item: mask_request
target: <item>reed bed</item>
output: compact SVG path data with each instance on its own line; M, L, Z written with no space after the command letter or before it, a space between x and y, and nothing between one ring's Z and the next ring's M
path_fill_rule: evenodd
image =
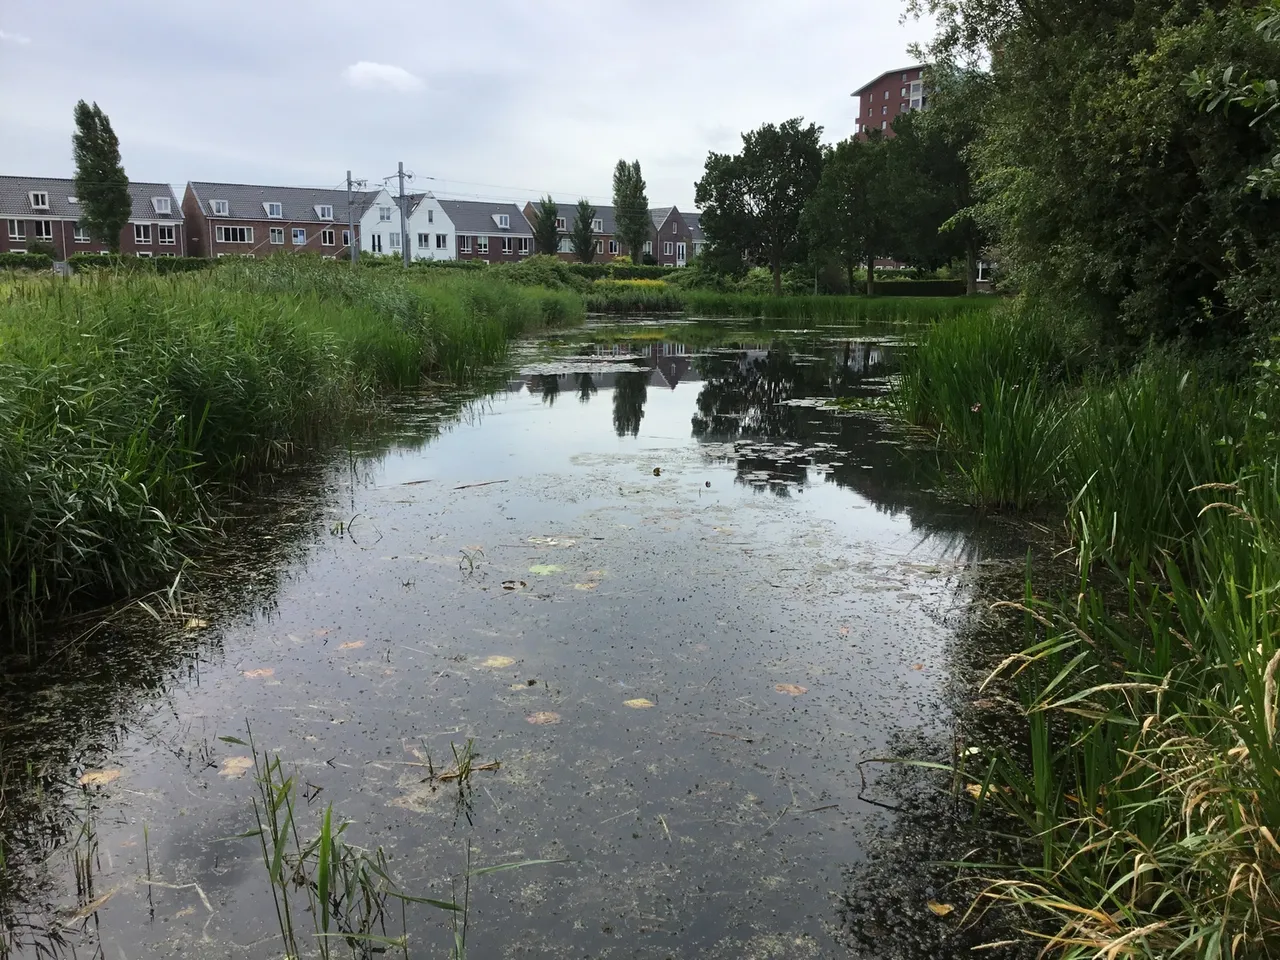
M164 276L102 272L68 281L51 278L12 281L0 302L0 625L12 636L28 635L39 620L135 592L180 567L186 555L218 522L217 504L228 485L303 453L375 409L381 392L413 386L428 377L460 379L501 358L508 338L534 328L577 321L583 315L581 299L572 293L520 287L480 275L385 275L302 258L227 264L207 273Z

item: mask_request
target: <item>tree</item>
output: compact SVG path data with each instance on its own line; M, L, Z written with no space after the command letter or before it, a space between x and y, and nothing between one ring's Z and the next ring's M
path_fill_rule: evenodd
M75 187L82 213L79 220L99 242L106 243L112 252L119 252L121 232L129 222L132 211L132 202L128 188L129 182L121 163L118 140L107 116L95 103L91 105L82 100L76 104L74 112L76 131L73 137L73 154L75 166Z
M775 295L780 295L783 265L802 256L806 238L799 225L802 211L818 183L822 168L821 128L814 124L802 127L802 118L793 118L778 126L767 124L742 136L743 149L739 155L709 154L702 178L697 183L695 200L702 209L701 224L711 243L735 249L772 270Z
M632 261L637 264L641 263L644 244L648 241L653 228L646 191L646 185L642 175L639 160L634 161L630 164L620 159L615 168L613 183L613 203L619 236L629 249Z
M556 223L559 215L557 205L549 195L539 201L534 209L531 226L533 230L535 253L555 255L559 248L559 234Z
M571 235L571 242L575 254L582 263L591 263L596 252L595 231L593 225L597 211L585 197L579 201L576 207L576 213Z

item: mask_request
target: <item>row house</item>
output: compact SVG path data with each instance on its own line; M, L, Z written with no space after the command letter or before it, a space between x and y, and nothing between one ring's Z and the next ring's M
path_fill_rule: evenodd
M596 213L591 226L595 235L595 256L604 262L621 255L629 255L629 249L618 238L615 211L612 206L595 206ZM567 262L575 262L580 258L574 253L571 236L577 213L575 204L558 204L556 226L559 235L557 253L558 258ZM525 204L523 213L531 225L539 208L537 203L531 201Z
M652 256L659 265L684 267L691 256L697 256L706 244L700 228L699 215L684 215L675 207L654 208L649 211L653 229L641 252L642 256ZM619 240L615 208L611 206L595 206L596 215L592 225L595 235L595 253L598 258L607 261L619 256L631 256L630 248ZM578 259L573 249L571 234L576 216L576 205L559 206L556 224L559 235L558 255L561 260L574 261ZM527 202L524 208L525 217L532 223L538 208L534 202Z
M241 256L260 257L279 252L306 252L328 257L348 257L353 243L368 234L380 207L391 202L386 190L355 192L349 207L347 190L203 182L188 182L181 207L185 218L189 255L206 257ZM350 220L355 220L356 237L352 236Z
M5 229L0 232L0 252L23 252L33 242L52 243L57 261L61 261L78 252L107 252L107 245L93 238L80 221L83 211L71 178L0 176L0 219L5 220ZM130 182L128 188L132 203L129 221L120 233L119 252L142 257L188 255L183 226L183 213L169 184Z
M518 205L503 202L449 200L436 200L451 225L455 236L456 258L462 260L479 259L488 262L515 262L533 253L533 235L532 228Z
M850 95L859 100L859 110L855 133L864 138L869 131L876 129L883 131L885 136L893 137L893 121L902 114L927 108L928 102L923 75L928 66L921 64L887 71Z
M687 264L692 240L691 232L683 216L675 206L670 207L651 209L650 216L654 226L653 238L646 246L645 253L652 255L660 266L682 267Z

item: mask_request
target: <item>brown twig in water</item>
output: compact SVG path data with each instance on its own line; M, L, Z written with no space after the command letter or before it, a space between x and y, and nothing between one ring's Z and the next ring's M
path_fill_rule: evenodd
M460 485L453 488L455 491L509 482L508 480L503 479L501 480L494 480Z
M730 733L711 731L705 731L706 735L733 739L748 743L754 743L754 738L746 737Z

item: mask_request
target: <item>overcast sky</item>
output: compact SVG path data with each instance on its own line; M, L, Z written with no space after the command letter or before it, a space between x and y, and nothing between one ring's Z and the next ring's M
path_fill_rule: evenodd
M184 184L187 180L338 186L347 170L374 183L395 172L398 159L417 175L412 186L450 196L525 199L546 191L569 203L583 195L607 204L618 158L640 159L652 204L690 207L707 151L736 152L741 131L798 115L822 125L832 143L853 133L856 107L850 91L887 70L906 65L908 44L927 38L926 25L900 22L901 4L890 0L649 0L636 3L530 0L338 2L334 0L2 0L0 15L0 173L71 176L72 109L79 98L98 102L112 119L130 178Z

